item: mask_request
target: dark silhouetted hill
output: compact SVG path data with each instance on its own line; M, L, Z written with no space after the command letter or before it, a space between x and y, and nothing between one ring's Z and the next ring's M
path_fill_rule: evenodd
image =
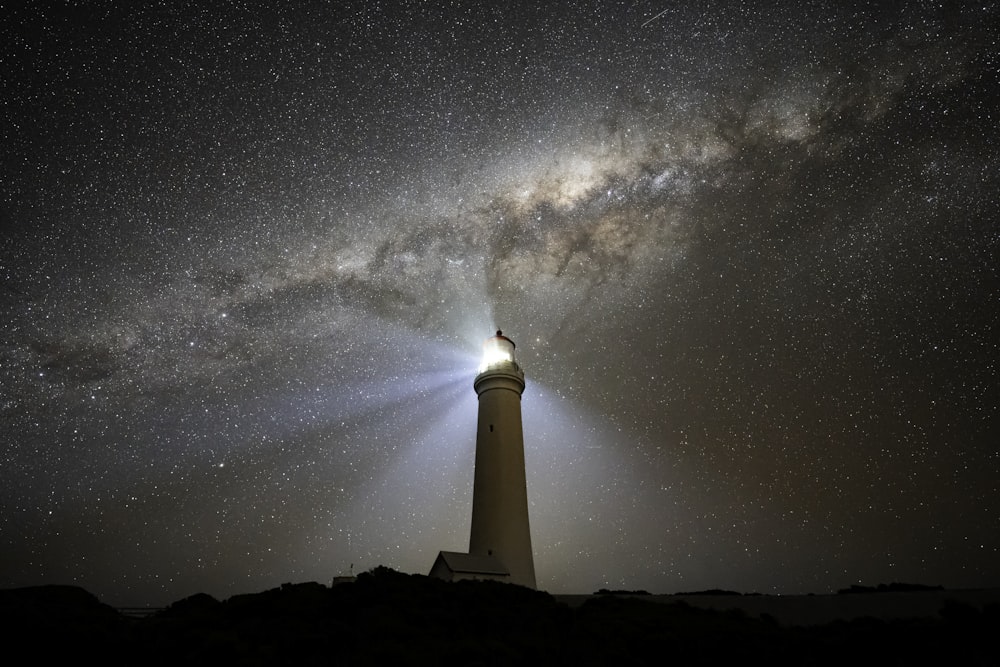
M82 656L118 656L126 641L131 628L130 623L113 608L100 602L96 597L79 587L53 585L15 589L0 590L0 637L4 638L2 644L7 650L19 646L27 649L33 661L75 660ZM0 661L10 664L6 659Z
M593 594L598 595L650 595L649 591L640 589L634 590L619 589L611 590L605 588L601 588Z
M704 595L727 596L739 596L743 593L722 589L709 589L701 591L680 592L675 595Z
M599 594L571 608L545 593L496 582L446 582L378 567L352 583L329 587L313 583L291 585L221 601L203 594L186 598L148 618L125 618L80 589L60 587L0 591L0 603L10 656L29 648L33 661L49 665L56 657L68 662L150 665L383 665L504 665L711 664L838 665L848 662L899 664L994 664L993 636L1000 627L1000 607L949 603L936 617L889 621L866 618L808 627L787 627L766 616L753 617L742 611L720 611L651 599L658 596Z
M876 586L853 585L848 588L837 590L838 594L854 594L877 593L938 591L944 590L944 586L932 586L917 584L893 582L889 584L880 583Z

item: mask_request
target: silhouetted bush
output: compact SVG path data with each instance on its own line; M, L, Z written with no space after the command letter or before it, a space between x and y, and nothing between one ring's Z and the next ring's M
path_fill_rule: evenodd
M625 590L621 589L611 590L605 588L601 588L593 594L598 595L651 595L650 592L642 589L636 590Z
M943 586L928 586L928 585L894 582L889 584L881 583L874 587L861 585L853 585L845 589L839 589L836 593L841 594L879 593L894 592L918 592L925 591L944 590Z
M26 589L0 592L0 621L18 649L28 646L46 662L90 662L153 665L392 664L420 665L635 664L710 664L839 665L852 662L895 664L990 664L1000 608L994 604L982 610L959 602L946 604L939 617L892 622L869 618L811 627L783 627L770 617L753 618L741 611L718 612L693 607L681 601L632 594L595 596L573 609L545 593L498 582L449 582L377 568L353 582L329 588L319 584L290 584L252 595L237 595L223 602L199 594L174 603L160 613L144 619L126 619L81 589Z
M72 586L41 586L0 591L0 631L5 636L4 647L10 655L30 655L33 661L42 663L73 660L82 655L100 655L112 659L121 653L122 639L127 633L130 623L111 607L102 603L93 595L81 588Z

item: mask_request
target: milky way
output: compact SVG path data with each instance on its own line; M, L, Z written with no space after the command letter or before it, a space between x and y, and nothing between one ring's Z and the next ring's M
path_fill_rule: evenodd
M426 573L439 549L463 551L468 543L476 403L472 385L481 341L499 327L515 340L529 383L523 399L529 500L539 587L559 593L621 587L666 592L712 588L792 593L894 581L965 587L1000 585L1000 336L999 9L995 3L689 3L401 3L96 3L9 9L0 29L2 150L0 277L0 587L73 582L114 604L163 604L202 590L220 597L381 566Z

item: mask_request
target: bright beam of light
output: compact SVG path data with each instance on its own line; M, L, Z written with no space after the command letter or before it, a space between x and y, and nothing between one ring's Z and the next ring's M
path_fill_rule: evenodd
M679 470L666 482L642 456L651 447L639 445L640 438L538 383L529 382L522 402L531 531L539 585L549 591L571 591L571 581L592 580L594 590L603 587L622 587L663 577L662 564L681 563L686 545L678 540L664 540L665 535L685 533L677 528L690 520L690 502L683 495L683 476ZM629 555L637 552L651 555L650 562L637 562ZM607 571L606 562L621 562L621 569ZM661 508L657 514L650 515L651 508Z

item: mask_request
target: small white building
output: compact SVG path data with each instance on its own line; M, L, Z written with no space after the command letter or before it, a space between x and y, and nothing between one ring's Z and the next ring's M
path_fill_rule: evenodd
M506 567L496 558L491 555L481 555L447 551L440 551L430 571L430 576L450 581L473 580L494 580L506 582L510 581L510 574Z

